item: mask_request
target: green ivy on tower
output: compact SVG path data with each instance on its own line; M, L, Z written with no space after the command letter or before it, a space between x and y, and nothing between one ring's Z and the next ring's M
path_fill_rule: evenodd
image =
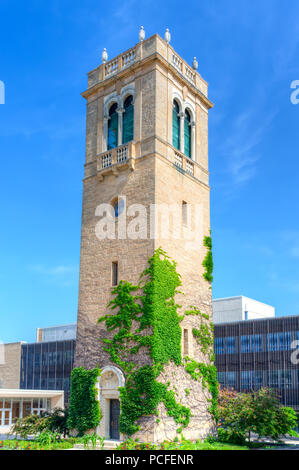
M190 422L191 410L176 401L174 390L169 389L169 384L165 385L157 380L167 363L171 362L178 366L182 364L194 380L201 380L204 387L207 386L212 395L210 411L216 418L216 405L218 390L217 376L215 366L200 363L181 356L181 330L180 323L184 317L178 314L179 305L175 301L175 296L181 283L181 279L176 269L176 262L170 259L160 247L149 260L149 266L141 275L139 286L123 281L111 291L115 296L108 306L112 312L100 318L99 322L105 321L107 331L115 333L112 339L104 339L103 350L109 353L111 361L121 367L126 375L126 385L120 388L121 411L120 420L120 432L127 435L131 435L140 429L136 423L139 417L158 414L158 404L164 403L168 415L173 417L178 426L177 432L181 432ZM202 350L205 354L209 351L209 359L211 359L212 330L202 322L199 333L194 328L193 333L198 342L202 344ZM139 351L141 347L146 348L150 359L150 364L141 366L137 365L134 357ZM198 309L194 308L187 314L198 314Z

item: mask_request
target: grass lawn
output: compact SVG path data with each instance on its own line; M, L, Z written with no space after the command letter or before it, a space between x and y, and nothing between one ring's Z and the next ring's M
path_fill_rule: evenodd
M63 441L58 442L47 445L43 445L33 440L19 440L13 439L11 440L4 440L0 441L0 450L58 450L69 449L73 447L74 443L72 439L70 440L66 439Z
M173 441L171 442L167 441L161 444L142 443L128 439L128 440L121 443L117 448L117 450L166 450L164 451L171 450L249 450L249 447L219 442L218 441L212 442L192 442L188 440L178 441Z

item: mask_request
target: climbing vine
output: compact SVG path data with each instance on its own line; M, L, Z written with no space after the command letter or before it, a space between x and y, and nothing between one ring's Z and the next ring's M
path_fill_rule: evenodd
M189 424L191 413L190 409L176 401L175 390L170 389L170 383L164 384L159 382L158 378L167 363L171 362L177 365L185 365L187 371L188 364L183 361L181 354L181 330L180 323L184 317L178 314L179 305L175 302L175 296L182 281L176 270L176 264L160 247L148 261L148 266L141 275L139 285L134 285L123 280L111 291L115 296L108 306L111 312L99 319L99 323L105 321L107 331L115 334L103 340L104 344L103 349L109 354L111 361L120 366L126 374L126 386L120 388L121 413L120 418L120 432L127 435L133 435L139 428L136 422L143 416L158 415L158 404L164 403L168 416L172 416L178 426L177 433ZM200 337L193 333L199 340L204 339L202 346L204 352L211 345L207 341L209 332L202 321ZM140 366L135 358L141 347L146 348L149 364ZM201 368L200 377L210 384L212 372L203 373ZM186 314L200 314L199 310L193 307ZM208 320L208 316L202 314L201 318ZM192 378L196 377L197 381L199 376L193 373Z
M219 386L217 378L217 370L214 364L207 364L195 361L194 359L190 359L189 357L185 357L185 369L191 376L196 381L200 380L204 388L208 387L208 389L211 395L211 400L210 398L211 406L208 408L217 423L218 421L218 404Z
M98 378L100 375L100 369L96 368L91 370L87 370L82 367L72 369L71 378L71 386L70 395L69 412L67 424L70 429L76 429L80 435L84 434L87 430L93 429L98 425L101 419L101 413L99 401L97 399L97 392L96 385Z
M205 270L203 274L204 280L205 278L208 282L212 283L213 279L212 272L213 274L213 266L212 245L212 241L211 236L206 236L205 235L203 245L207 248L207 252L202 264L204 266Z

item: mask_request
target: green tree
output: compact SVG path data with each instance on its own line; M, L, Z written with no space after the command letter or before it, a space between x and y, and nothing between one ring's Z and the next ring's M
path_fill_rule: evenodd
M219 431L219 437L235 443L245 441L246 438L250 441L252 433L257 434L259 438L266 437L276 440L287 435L297 435L293 430L297 423L297 419L295 411L291 408L282 406L273 390L266 388L261 388L260 390L249 393L239 393L232 390L221 389L219 396L218 410L219 416L219 420L221 427Z

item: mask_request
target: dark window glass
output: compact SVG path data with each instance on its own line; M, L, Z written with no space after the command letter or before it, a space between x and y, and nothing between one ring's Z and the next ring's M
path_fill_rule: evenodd
M235 387L236 385L236 373L234 371L230 371L226 373L226 385L229 387Z
M234 337L227 337L226 340L226 353L229 354L234 354L236 352L235 349L235 342L236 338Z
M248 335L243 335L245 336L241 336L241 353L247 353L251 352L251 343L250 336Z
M281 388L290 388L292 384L292 374L291 370L281 370L280 373L280 384Z
M262 335L254 335L254 344L255 352L262 352Z
M179 114L180 110L177 101L174 101L173 104L173 145L176 149L180 150L180 119Z
M125 205L124 199L120 198L121 199L117 199L113 206L114 210L114 216L117 218L121 215L124 209Z
M191 118L190 114L188 110L185 111L184 122L184 151L185 155L191 158Z
M118 114L116 110L117 110L117 103L114 103L110 108L109 112L108 129L108 150L114 148L118 146Z
M268 350L271 351L278 351L279 349L278 338L278 334L276 333L269 333L268 336Z
M224 354L224 339L222 338L215 338L215 354Z
M134 97L131 96L127 97L124 103L123 124L123 132L122 143L124 144L133 140L134 136L134 113L133 98Z
M263 379L263 375L262 371L255 371L254 378L254 384L256 389L258 389L262 387Z
M118 284L118 262L112 262L112 284L113 286L117 286Z
M225 372L217 372L217 378L220 385L225 385Z
M279 383L278 376L278 371L276 370L271 370L273 371L268 371L268 386L273 388L277 388Z
M253 385L253 371L242 371L241 374L241 388L244 390L251 390Z

